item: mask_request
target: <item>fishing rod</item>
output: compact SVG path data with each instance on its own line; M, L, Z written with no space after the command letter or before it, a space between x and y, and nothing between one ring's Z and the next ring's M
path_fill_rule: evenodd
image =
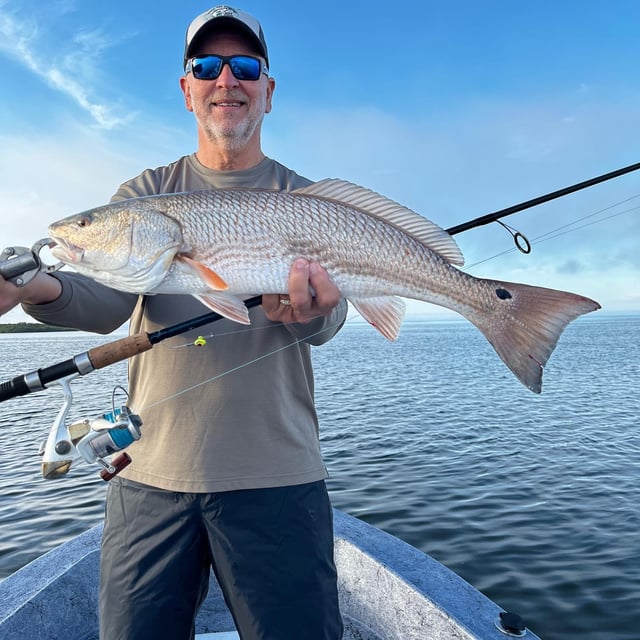
M223 316L215 312L209 312L202 315L174 325L149 333L141 332L88 350L59 363L17 376L10 380L0 384L0 402L44 389L48 384L69 376L84 375L142 353L149 350L156 344L162 341L223 318ZM262 296L256 296L243 301L248 309L261 305Z
M451 236L474 228L498 221L502 218L575 192L637 170L640 169L640 163L637 163L627 166L549 193L503 209L479 217L452 227L445 229ZM518 244L518 239L515 235L516 244ZM522 237L521 234L516 234Z
M150 333L139 333L92 349L57 364L18 376L0 385L0 402L43 389L50 383L70 375L83 375L146 351L159 342L220 319L221 315L213 311L193 319ZM601 175L474 219L446 230L451 236L492 222L521 211L634 171L640 169L640 162ZM40 271L51 272L59 268L61 264L50 266L43 263L38 254L49 242L48 238L37 242L31 250L12 247L5 249L0 258L0 275L20 286L25 284ZM519 249L527 253L530 248L528 240L517 231L513 236ZM260 305L262 300L261 296L256 296L245 301L246 306L250 308ZM524 248L518 244L519 239L526 243Z
M153 345L166 339L221 319L221 314L210 312L192 319L151 333L139 333L89 350L62 362L21 375L0 384L0 402L44 389L50 383L72 375L83 375L151 349ZM474 219L446 230L451 236L499 220L504 217L634 171L640 169L640 163L636 163L601 175ZM0 274L21 287L40 271L51 272L59 268L61 264L51 266L43 264L38 254L49 242L48 238L37 242L31 250L12 247L4 250L0 258ZM514 236L519 249L525 252L530 243L518 231ZM262 296L256 296L245 301L247 307L252 308L261 304ZM526 243L525 249L517 243L520 239Z
M89 463L97 463L103 468L99 476L108 481L131 462L129 455L123 450L140 437L142 420L125 405L117 409L113 400L113 410L91 419L84 419L67 427L67 418L73 399L70 382L77 377L145 352L159 342L221 319L222 315L214 311L150 333L141 332L91 349L59 363L17 376L0 384L0 402L42 390L54 382L60 383L64 394L64 402L52 426L48 439L41 447L43 477L55 479L66 474L75 458L80 457ZM446 230L451 236L491 222L498 222L511 233L518 248L526 254L530 251L529 241L520 233L500 222L500 218L639 169L640 163L629 166L469 221ZM51 245L50 238L45 238L35 243L31 249L20 247L7 247L0 255L0 275L20 287L24 286L40 272L51 273L60 268L63 264L46 265L39 255L43 248ZM263 303L260 294L245 301L246 307L250 309Z

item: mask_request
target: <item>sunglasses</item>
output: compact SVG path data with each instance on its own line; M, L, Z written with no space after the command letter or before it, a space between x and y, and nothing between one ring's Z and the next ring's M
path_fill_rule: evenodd
M187 62L185 73L191 72L196 79L207 80L214 80L218 78L225 64L228 64L235 78L242 81L257 81L263 73L268 76L268 69L261 60L253 56L245 55L222 56L222 55L209 54L190 58Z

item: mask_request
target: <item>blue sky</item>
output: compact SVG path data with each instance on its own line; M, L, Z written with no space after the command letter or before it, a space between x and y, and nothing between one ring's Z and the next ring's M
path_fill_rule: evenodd
M640 161L639 3L634 0L604 2L587 0L358 2L326 0L321 3L242 1L237 5L261 19L270 49L271 72L277 82L273 112L266 117L263 134L265 152L310 178L338 177L362 184L395 199L446 227L624 166ZM77 0L0 0L0 205L3 223L2 246L29 245L45 235L49 221L105 203L120 183L148 167L160 166L195 150L195 126L179 91L184 32L191 19L213 5L201 2L113 1L102 4ZM601 301L605 311L640 311L640 171L511 217L505 221L534 241L531 255L516 253L508 233L495 224L456 236L472 274L575 291ZM419 303L409 305L412 314L431 313L435 308ZM20 312L10 312L3 321L24 319Z

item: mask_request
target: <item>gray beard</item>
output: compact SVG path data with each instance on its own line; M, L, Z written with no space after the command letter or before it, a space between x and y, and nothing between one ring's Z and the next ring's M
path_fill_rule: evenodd
M206 136L209 141L220 144L230 150L239 150L248 142L256 128L257 123L246 123L242 128L213 126L206 122L203 129Z
M212 123L208 117L208 113L197 119L201 124L204 134L210 142L216 143L222 145L226 149L234 151L238 151L246 145L262 122L266 107L266 98L258 104L254 104L253 108L248 117L244 122L234 126L227 126L224 124Z

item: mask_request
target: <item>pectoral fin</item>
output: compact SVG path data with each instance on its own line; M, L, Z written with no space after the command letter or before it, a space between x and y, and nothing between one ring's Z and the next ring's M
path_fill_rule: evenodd
M393 296L384 296L382 297L377 297L358 299L350 299L350 301L359 313L386 338L392 341L397 339L406 308L405 302L401 298Z
M204 264L186 256L182 255L176 258L185 265L202 281L212 290L221 291L228 289L227 283L215 272Z
M250 324L249 313L247 308L242 300L238 297L221 293L212 292L212 293L196 295L193 296L210 309L228 319L244 324Z

